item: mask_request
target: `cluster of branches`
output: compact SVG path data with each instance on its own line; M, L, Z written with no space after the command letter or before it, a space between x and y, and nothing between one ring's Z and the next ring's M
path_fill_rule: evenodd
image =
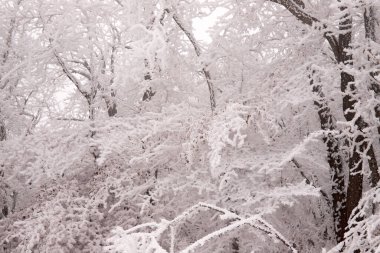
M328 44L333 54L340 79L340 89L342 96L342 110L348 126L343 137L349 140L345 143L341 141L342 135L336 134L337 127L330 107L320 84L317 80L316 70L311 66L309 70L309 78L312 89L316 95L315 104L318 111L321 127L326 133L324 139L327 149L328 162L330 167L332 190L333 212L337 242L343 242L348 236L345 232L350 231L349 218L353 216L363 194L363 157L367 157L371 173L371 187L377 186L379 179L378 165L371 139L371 129L379 127L377 122L367 123L360 111L360 99L358 95L358 83L350 70L355 63L352 53L352 45L354 41L352 6L348 6L344 1L336 1L336 11L339 18L337 27L314 16L302 0L272 0L272 2L283 6L298 20L304 24L310 26L319 31ZM378 43L376 36L376 29L377 21L373 4L361 2L357 8L363 11L365 36L369 43ZM370 72L368 78L371 84L366 87L377 95L379 83L376 79L376 73ZM346 168L342 156L342 145L349 145L349 155L348 168ZM380 120L377 103L373 109L376 113L376 120Z

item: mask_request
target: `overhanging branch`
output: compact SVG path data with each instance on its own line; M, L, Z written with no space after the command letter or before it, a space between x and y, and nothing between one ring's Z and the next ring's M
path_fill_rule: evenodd
M304 2L301 0L268 0L268 1L281 5L287 9L291 14L304 24L308 25L309 26L314 26L319 25L320 29L327 30L328 30L328 28L327 24L322 23L319 19L311 15L304 10L305 6ZM336 58L339 54L338 46L338 42L336 38L331 32L327 31L323 32L323 37L326 39L330 46Z

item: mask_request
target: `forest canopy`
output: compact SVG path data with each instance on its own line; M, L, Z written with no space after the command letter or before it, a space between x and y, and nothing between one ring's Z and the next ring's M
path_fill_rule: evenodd
M111 252L115 253L300 252L349 253L380 252L379 168L380 144L380 1L373 0L46 0L2 0L0 6L0 252Z

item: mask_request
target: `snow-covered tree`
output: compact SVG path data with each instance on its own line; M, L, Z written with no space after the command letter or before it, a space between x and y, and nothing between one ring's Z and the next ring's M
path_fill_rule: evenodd
M0 54L0 218L0 252L235 252L375 252L379 251L378 211L379 101L379 3L374 0L357 1L353 0L240 0L143 1L133 0L76 1L64 0L52 1L14 0L1 5ZM211 40L202 40L194 26L194 20L210 20L208 33Z

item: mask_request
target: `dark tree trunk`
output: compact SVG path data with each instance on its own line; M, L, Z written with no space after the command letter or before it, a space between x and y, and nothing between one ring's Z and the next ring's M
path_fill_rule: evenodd
M362 196L363 182L363 176L362 169L363 161L361 156L359 152L363 151L367 146L363 136L359 135L358 137L354 139L354 145L356 143L363 142L363 144L355 146L352 154L349 159L349 174L347 192L347 217L349 217L358 204Z
M344 94L343 101L343 110L344 116L347 122L355 120L353 123L357 129L350 129L353 135L352 142L353 147L349 159L349 175L347 189L347 220L353 212L362 197L363 181L363 160L360 154L368 150L371 151L367 154L370 156L369 163L372 171L377 171L377 162L374 154L372 145L369 146L369 144L363 131L368 125L361 116L356 118L355 106L357 103L355 96L357 94L357 90L354 77L349 73L342 71L341 74L341 90ZM336 59L338 63L341 63L345 66L353 66L352 57L349 53L351 41L352 18L351 18L346 7L340 7L343 14L340 24L340 28L341 34L339 35Z
M144 92L142 100L146 102L150 101L153 96L154 96L156 92L153 91L151 87L150 87Z
M370 170L370 175L371 187L376 187L380 179L380 174L379 174L377 161L375 155L373 146L371 145L367 153L367 154L369 157L368 161Z
M231 252L234 253L239 253L239 239L235 237L235 238L232 239L231 248Z
M109 102L111 103L107 105L107 110L109 118L110 117L114 117L117 113L117 107L116 102L115 104L112 100L112 102Z
M1 120L0 123L0 141L2 141L6 140L7 136L5 125Z
M110 117L114 117L117 113L117 105L114 100L116 94L114 90L112 90L111 93L111 99L107 98L105 100L107 108L108 116Z
M95 108L94 104L97 91L98 90L92 89L91 88L91 93L85 93L84 95L86 99L88 106L88 113L89 113L88 117L91 121L95 120Z
M312 86L312 91L318 96L314 103L318 110L318 114L320 121L321 129L327 132L323 139L327 148L327 159L329 164L331 181L334 227L337 242L343 241L345 229L347 225L346 200L345 185L344 173L343 172L342 158L340 154L339 140L329 131L335 130L335 126L332 114L324 95L321 85L314 85L314 70L310 78L310 83Z
M377 41L376 34L376 23L377 21L375 15L375 8L372 6L370 6L365 9L364 14L364 15L365 35L367 39L369 39L375 42Z
M364 14L364 18L365 36L368 42L368 59L370 66L375 65L370 61L372 61L371 57L372 53L370 47L371 49L371 42L377 42L376 31L376 27L377 23L375 7L370 6L365 9ZM368 154L370 157L369 162L371 174L370 177L371 183L371 187L375 187L378 183L380 179L380 177L378 169L378 165L376 159L373 159L374 155L374 151L372 147L368 150ZM380 86L376 78L376 73L370 71L369 76L370 83L368 88L373 91L378 97L380 94ZM374 107L376 119L380 120L380 106L379 104ZM380 135L380 125L377 129Z
M364 126L364 121L359 117L354 123L357 128L356 133L353 133L359 135L353 139L351 145L355 145L349 159L349 174L346 199L347 204L346 215L346 219L348 219L354 209L358 204L362 196L363 180L362 168L363 164L361 154L360 156L360 151L365 150L367 144L362 133L360 133ZM341 7L341 12L347 12L342 17L342 21L340 23L340 29L341 33L338 38L338 45L336 59L338 63L341 63L345 66L350 66L353 64L352 59L352 55L347 51L352 47L350 46L352 37L351 33L352 25L352 19L346 7ZM343 113L347 123L355 119L355 106L357 102L354 96L357 92L356 89L354 76L349 73L342 71L340 75L341 77L341 90L344 94L343 101ZM355 131L352 128L351 131Z
M354 124L354 129L350 129L352 150L349 159L349 173L346 198L346 211L342 213L342 224L348 224L348 218L357 206L362 196L363 182L363 173L362 169L363 163L362 158L360 154L368 149L370 158L369 163L371 167L372 173L376 178L377 164L372 145L370 146L363 131L368 125L360 115L356 116L355 105L358 103L355 97L357 90L354 77L344 68L340 72L341 82L341 91L343 94L343 111L346 121ZM341 4L340 9L339 35L337 36L328 30L329 25L322 22L305 11L305 5L303 0L269 0L275 3L282 5L296 18L304 24L311 26L318 23L320 27L327 29L323 35L329 44L334 55L338 65L345 67L351 67L353 64L353 60L350 54L352 35L352 18L348 8L344 6L341 0L336 1ZM366 36L375 38L374 26L376 22L374 22L374 11L370 9L366 12L367 19L365 20L366 32ZM331 153L338 148L332 141L329 145L327 140L326 140ZM376 115L380 116L380 106L376 106ZM333 178L333 184L342 184L339 180L335 182ZM376 90L380 91L378 83L376 81ZM375 73L372 73L372 78L375 79ZM330 159L329 163L335 161Z
M151 86L145 90L145 91L142 98L142 101L146 102L150 101L153 96L154 96L156 92L153 91ZM144 76L144 80L148 82L152 80L152 76L149 69L149 63L147 59L145 59L145 66L147 69L147 71Z

